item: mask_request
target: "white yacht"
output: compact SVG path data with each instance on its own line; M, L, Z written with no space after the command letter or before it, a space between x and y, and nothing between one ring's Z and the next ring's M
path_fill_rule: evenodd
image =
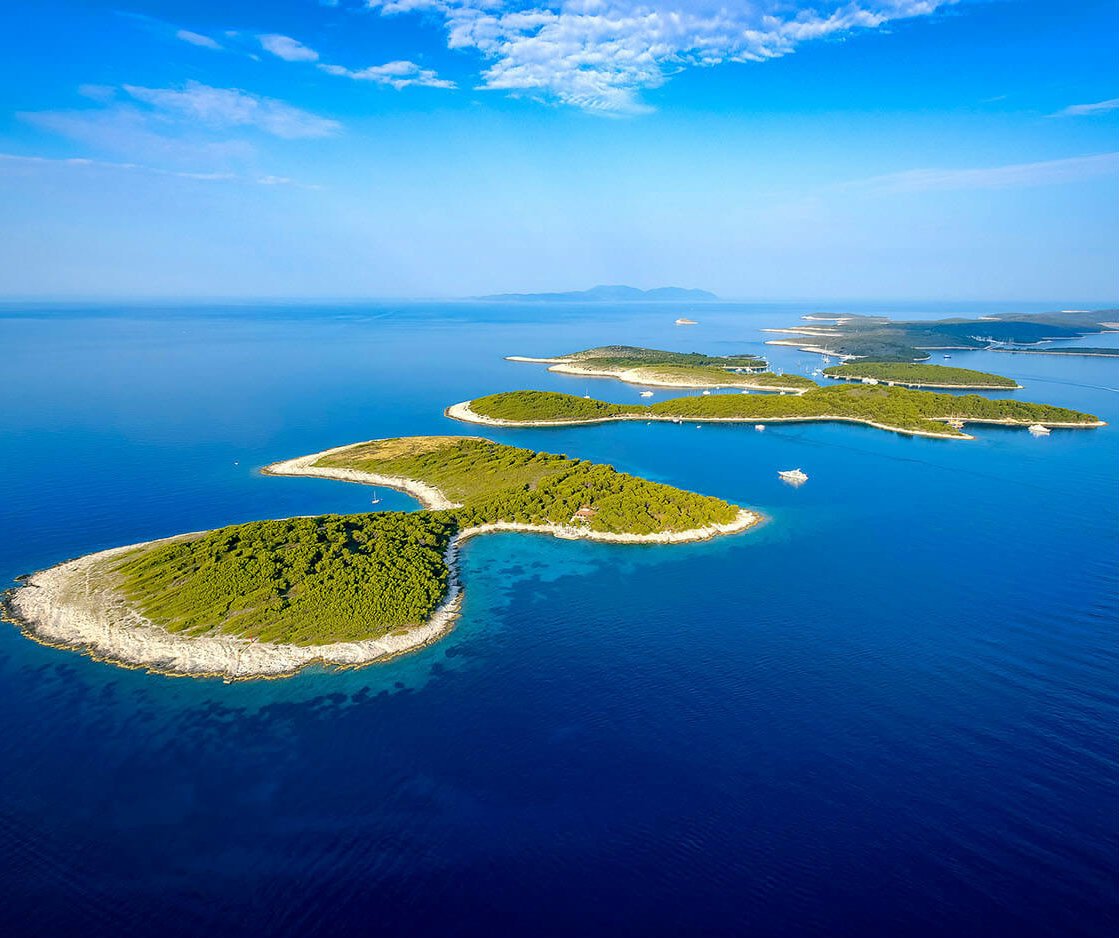
M808 480L808 476L799 468L791 470L779 471L778 476L784 481L795 486L802 484Z
M1050 435L1050 429L1040 424L1036 424L1028 426L1028 432L1037 437Z

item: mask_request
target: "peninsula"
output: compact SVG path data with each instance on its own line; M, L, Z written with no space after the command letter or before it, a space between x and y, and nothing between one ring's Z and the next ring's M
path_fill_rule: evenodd
M625 420L684 422L745 422L760 424L772 422L835 421L856 422L904 434L957 439L972 439L961 429L966 423L1079 428L1104 426L1098 417L1059 407L1003 399L994 400L977 395L952 395L887 386L835 385L792 396L723 394L674 398L650 405L622 405L553 392L537 391L506 392L453 405L446 410L447 416L467 422L504 427L559 426Z
M765 359L751 354L721 356L667 351L640 347L615 345L595 348L551 358L534 358L522 356L508 356L508 361L547 364L551 372L588 377L606 377L646 387L686 388L735 388L798 393L817 387L816 383L799 375L777 375L771 372Z
M829 367L822 370L825 376L838 379L899 385L911 388L1010 390L1022 388L1014 380L1006 377L976 370L920 363L894 362L873 362L860 360L856 362Z
M1059 312L1040 314L1003 314L972 319L958 318L924 321L895 321L885 317L849 315L842 317L804 316L805 325L762 331L788 334L787 338L770 340L767 344L790 346L806 351L848 359L866 359L878 362L910 362L927 360L932 350L1001 349L1008 346L1031 346L1038 350L1048 350L1048 343L1111 331L1115 329L1116 309L1090 312ZM1098 354L1098 350L1061 348L1063 354Z
M356 444L274 464L264 470L267 474L317 476L397 488L418 497L425 510L308 517L246 523L98 552L35 574L3 597L3 617L45 644L82 650L99 659L168 674L240 679L289 675L308 665L355 666L382 661L437 640L451 628L463 598L457 570L457 548L468 537L496 531L517 531L622 544L678 544L746 530L760 520L757 514L722 501L622 473L607 465L499 444L481 438L449 436L388 439Z

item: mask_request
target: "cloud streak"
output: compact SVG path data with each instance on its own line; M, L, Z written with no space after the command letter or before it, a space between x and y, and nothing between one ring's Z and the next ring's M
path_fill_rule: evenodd
M603 113L638 113L649 110L640 93L659 87L673 74L687 67L709 67L728 62L761 62L793 53L801 43L880 27L901 20L930 15L955 0L825 0L815 7L774 0L729 5L721 0L366 0L366 6L384 16L418 13L443 19L450 48L477 51L490 63L482 73L481 88L508 92Z
M1071 105L1049 116L1058 117L1092 116L1109 112L1119 108L1119 98L1092 103Z
M910 170L847 183L842 188L866 190L890 193L912 193L938 191L1020 188L1063 184L1104 176L1119 176L1119 151L1100 154L1037 162L978 168L931 168Z
M230 88L217 88L194 81L189 81L182 86L169 88L150 88L131 85L122 86L127 94L163 114L199 122L215 128L252 127L270 135L285 139L316 138L331 136L340 131L341 125L332 119L324 118L281 101Z
M175 33L175 37L180 40L196 46L213 50L221 50L222 46L216 41L208 36L185 29L180 29Z
M316 51L297 40L288 36L277 34L261 34L257 38L263 48L275 56L289 62L314 62L319 59L319 55Z
M410 61L394 61L382 65L353 70L337 65L322 64L318 67L327 74L389 86L399 90L412 86L451 89L457 87L453 81L440 78L434 70L426 69Z

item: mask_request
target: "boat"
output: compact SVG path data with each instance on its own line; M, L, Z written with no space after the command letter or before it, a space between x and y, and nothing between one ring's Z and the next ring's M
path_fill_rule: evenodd
M795 486L802 484L808 480L808 476L799 468L791 470L779 471L778 476L784 481Z
M711 394L711 390L703 390L701 395L708 396Z
M640 396L643 398L649 398L654 396L654 392L650 390L640 392Z
M952 356L948 354L946 354L942 356L945 359L950 359Z
M376 493L376 489L374 489L374 495L371 500L371 504L375 505L380 504L381 500Z
M680 317L675 320L675 325L694 325L699 323L694 320L684 317Z
M964 420L957 418L952 418L946 421L947 425L952 428L958 430L962 430L964 426Z
M765 425L763 424L756 424L754 427L755 431L760 432L764 431L765 429Z
M1050 435L1050 429L1043 425L1039 424L1035 424L1028 427L1028 432L1036 437L1041 436L1046 436Z

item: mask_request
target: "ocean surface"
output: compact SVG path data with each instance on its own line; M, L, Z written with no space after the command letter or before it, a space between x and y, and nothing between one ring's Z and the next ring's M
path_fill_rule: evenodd
M504 533L471 541L464 550L465 614L445 641L384 666L239 684L149 676L35 644L9 625L0 626L0 920L7 935L396 935L1107 936L1119 930L1119 361L954 351L951 364L1008 373L1025 387L1012 395L1095 412L1111 425L1036 439L1020 429L978 428L975 442L915 439L856 425L712 426L645 424L487 432L499 441L575 455L760 509L770 521L752 533L684 547L610 546ZM640 389L612 381L562 377L503 355L549 355L612 342L714 352L764 351L779 368L806 373L819 357L764 345L760 327L789 325L821 306L598 306L377 303L273 306L7 306L0 308L0 582L102 548L259 518L371 510L369 489L334 481L262 477L261 464L371 437L482 431L442 417L445 405L500 390L535 387L635 402ZM922 318L1023 307L913 305L830 308ZM801 466L811 479L800 489L781 484L776 471ZM381 510L415 507L406 495L381 491ZM1080 345L1118 344L1111 335L1085 337ZM675 316L691 313L700 326L674 328Z

